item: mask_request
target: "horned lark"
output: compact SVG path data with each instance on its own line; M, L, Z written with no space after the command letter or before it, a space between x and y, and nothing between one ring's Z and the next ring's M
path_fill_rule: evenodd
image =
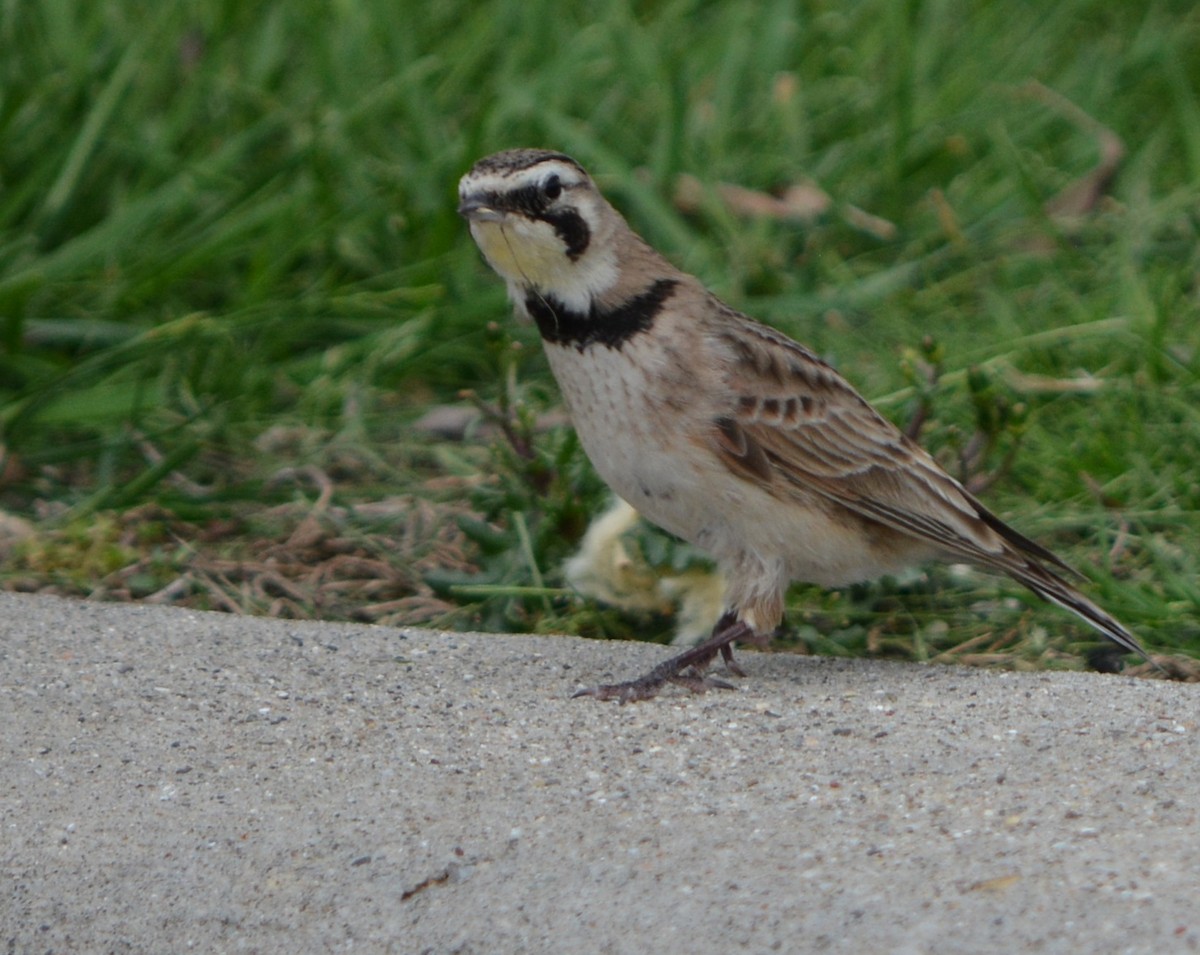
M719 652L734 673L733 642L763 641L781 622L786 586L795 579L832 587L862 581L932 559L964 560L1007 574L1043 597L1072 611L1119 646L1146 656L1134 635L1066 580L1075 572L1051 552L1007 526L857 393L833 368L797 342L725 305L692 276L677 269L632 230L577 162L558 152L519 148L480 159L459 182L459 209L489 264L505 281L517 315L535 322L580 441L597 471L615 492L651 521L712 554L728 580L725 610L708 640L629 682L592 687L577 694L626 701L651 698L669 681L698 691L723 684L702 674Z

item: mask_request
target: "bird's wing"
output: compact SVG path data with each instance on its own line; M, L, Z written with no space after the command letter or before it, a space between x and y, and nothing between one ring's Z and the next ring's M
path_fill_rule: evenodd
M925 451L882 416L831 367L783 334L738 315L739 321L724 324L716 334L728 356L727 385L734 398L726 413L714 419L712 443L729 468L784 498L796 493L816 494L866 518L936 545L942 551L1016 574L1029 558L1075 573L1049 550L1024 537L994 516Z

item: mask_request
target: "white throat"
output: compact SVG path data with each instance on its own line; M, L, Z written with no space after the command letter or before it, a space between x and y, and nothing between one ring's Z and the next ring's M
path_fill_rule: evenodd
M506 281L511 299L520 304L529 288L552 297L569 309L587 313L594 300L612 287L617 282L618 274L615 250L607 235L593 235L589 248L574 262L566 255L560 240L545 223L527 220L517 216L508 216L500 221L473 221L470 225L472 235L489 263Z

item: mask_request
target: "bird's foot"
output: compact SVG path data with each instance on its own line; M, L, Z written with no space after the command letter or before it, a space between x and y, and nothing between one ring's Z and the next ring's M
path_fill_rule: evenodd
M723 661L727 670L734 675L740 677L747 677L746 671L737 664L733 656L733 649L731 644L727 644L721 648L721 653Z
M696 693L703 693L710 689L734 689L733 685L713 677L706 677L703 672L709 663L720 653L728 670L739 677L747 675L733 659L732 643L740 639L755 638L753 631L730 612L717 625L712 636L702 644L665 661L643 676L623 683L605 684L579 690L572 698L587 696L602 700L616 700L623 703L653 699L669 683L680 685Z
M616 684L604 684L582 689L573 694L573 698L590 697L601 700L615 700L621 703L637 702L652 699L669 683L679 685L697 694L702 694L711 689L734 690L734 686L727 682L710 676L706 676L694 667L672 675L659 674L656 670L636 679Z

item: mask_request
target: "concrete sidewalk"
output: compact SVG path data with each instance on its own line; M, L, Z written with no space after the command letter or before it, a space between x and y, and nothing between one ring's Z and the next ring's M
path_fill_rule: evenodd
M0 595L0 823L0 952L727 953L1187 952L1200 950L1200 687L1086 674L1031 674L744 653L739 690L696 697L672 690L653 702L626 706L568 699L578 685L637 674L662 657L667 648L555 638L511 637L262 620L161 608Z

